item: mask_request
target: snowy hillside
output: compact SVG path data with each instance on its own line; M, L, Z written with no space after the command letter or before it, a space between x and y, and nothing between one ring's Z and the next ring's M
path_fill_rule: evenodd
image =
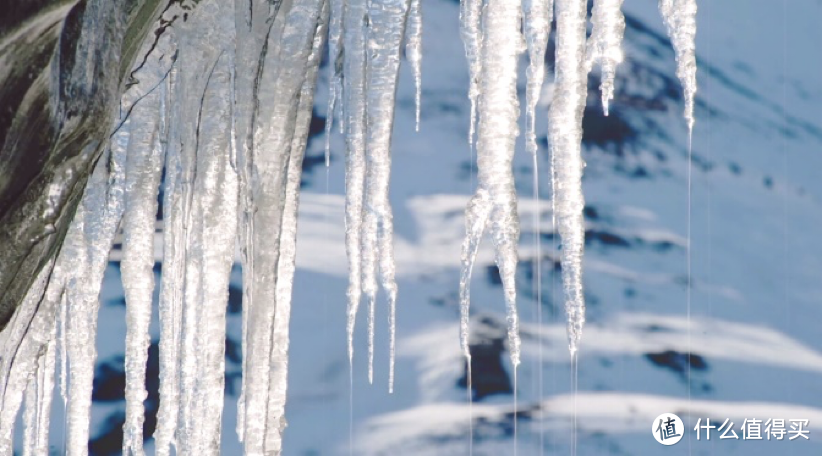
M625 61L617 70L616 95L607 118L601 112L598 73L592 74L584 122L586 218L585 286L588 315L581 342L576 395L568 351L558 263L558 241L551 228L546 111L551 99L550 71L537 119L542 171L540 201L533 200L532 167L520 134L515 162L522 230L518 276L518 303L522 326L522 359L516 386L507 354L503 295L490 247L482 246L472 282L473 407L469 405L464 362L459 346L458 289L464 206L476 187L476 174L468 144L468 74L458 28L459 4L452 0L423 0L423 105L419 133L414 132L414 87L409 67L402 68L395 125L391 187L399 293L395 392L388 395L388 334L383 296L378 302L374 385L368 385L364 311L357 323L352 389L349 383L345 328L347 270L343 238L344 146L335 128L330 169L323 167L328 65L321 72L304 171L292 316L285 455L467 455L472 432L474 455L570 454L575 435L579 455L652 455L661 451L647 431L656 415L672 411L684 419L688 435L665 454L814 455L822 453L822 267L822 179L822 142L820 60L822 1L774 2L770 0L702 1L699 6L697 44L699 71L691 172L688 166L688 138L672 49L664 31L655 0L626 0ZM122 445L124 303L117 260L108 267L100 318L91 446L94 455L118 454ZM734 422L737 431L745 418L809 419L810 441L697 440L692 429L698 418ZM223 418L223 454L241 454L234 428L240 381L240 270L235 266L229 305L229 337L226 342L227 400ZM158 404L157 343L150 349L146 433L153 434ZM63 447L61 400L56 401L51 438L56 452ZM539 217L542 257L534 249L534 218ZM541 263L542 302L536 303L536 263ZM689 233L691 281L690 307L687 294ZM547 65L553 64L553 44L549 44ZM159 335L156 320L151 328L155 343ZM522 71L518 90L525 91Z

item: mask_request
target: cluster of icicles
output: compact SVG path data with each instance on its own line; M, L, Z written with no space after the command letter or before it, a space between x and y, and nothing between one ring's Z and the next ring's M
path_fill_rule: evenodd
M486 0L461 0L461 29L469 64L471 112L470 144L476 138L478 187L466 210L466 237L463 245L460 290L461 324L461 346L470 372L469 330L470 278L481 238L487 227L495 250L495 260L501 276L507 310L508 346L516 380L516 367L521 363L515 280L519 231L512 161L520 111L517 93L517 62L523 48L527 51L525 141L527 151L532 155L536 189L538 185L537 155L538 151L535 134L535 111L544 80L545 54L553 17L557 25L553 96L548 114L553 214L554 225L561 241L561 265L569 347L572 357L576 355L585 319L585 307L582 280L582 262L584 242L582 175L585 164L581 156L582 118L588 94L588 75L595 63L601 70L600 92L605 116L613 96L616 70L623 58L621 47L625 23L621 8L623 0L593 0L591 35L587 37L587 0L523 0L521 6L513 2ZM660 10L676 54L677 72L685 91L685 115L690 132L693 126L693 100L696 90L696 65L694 48L696 0L660 0Z
M99 294L113 239L120 228L124 237L121 267L126 300L126 413L123 454L142 455L145 381L152 303L155 226L158 189L163 185L163 268L160 298L160 407L155 435L156 454L219 454L224 387L225 313L230 270L239 244L243 271L243 372L237 431L248 455L279 454L282 447L289 339L288 329L296 247L297 212L301 167L311 116L317 74L327 36L332 74L327 129L336 114L346 138L346 245L350 269L348 296L348 355L352 361L354 322L362 295L369 301L369 376L372 380L374 306L379 284L388 296L391 353L389 390L393 382L395 281L392 247L392 216L388 198L391 133L401 45L415 75L419 123L421 36L420 0L288 0L280 2L203 0L170 4L157 25L164 31L148 38L113 121L110 142L96 164L59 254L37 279L2 336L0 454L11 454L14 421L25 397L24 455L48 455L48 428L55 377L67 412L66 451L68 455L87 455ZM534 113L544 77L544 60L554 9L557 24L554 98L549 112L554 218L562 243L562 266L571 353L576 351L585 315L580 269L583 251L581 124L587 93L587 76L593 64L601 65L603 106L611 99L624 25L620 0L595 0L591 36L586 40L587 0L525 0L521 6L505 0L462 0L461 29L469 62L472 148L476 132L478 188L466 211L467 234L463 250L461 283L461 346L468 353L468 285L479 242L486 226L491 235L503 281L509 326L509 347L514 367L520 362L514 279L519 231L511 161L518 132L517 66L520 53L526 48L530 63L526 73L526 149L536 157ZM687 124L693 125L695 0L660 0L660 10L676 51L678 74L685 87Z

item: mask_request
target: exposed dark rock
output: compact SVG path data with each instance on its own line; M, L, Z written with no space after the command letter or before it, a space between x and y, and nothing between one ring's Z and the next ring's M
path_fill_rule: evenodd
M704 371L708 369L707 363L703 357L694 353L683 353L671 350L657 353L647 353L645 356L650 362L659 367L669 369L681 376L685 375L689 365L692 371Z

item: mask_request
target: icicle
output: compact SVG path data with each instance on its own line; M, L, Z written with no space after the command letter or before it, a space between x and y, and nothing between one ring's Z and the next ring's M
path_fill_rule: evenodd
M56 351L56 327L55 327L52 338L41 361L39 369L37 404L37 432L34 450L31 456L49 456L49 429L51 414L51 409L55 383Z
M162 407L158 419L157 450L159 454L169 454L170 444L174 443L178 454L218 454L224 388L225 311L230 270L233 258L236 230L237 179L231 164L231 73L230 69L234 24L230 5L216 0L206 0L179 26L179 61L170 86L175 108L168 129L168 156L166 174L167 232L164 272L164 286L161 302L163 336L171 339L162 341L161 353L162 377L160 394L168 399L167 407ZM175 422L177 440L173 440Z
M684 115L687 122L690 134L693 130L694 120L694 97L697 89L696 76L695 38L696 30L696 19L697 7L696 0L660 0L659 6L661 14L676 55L677 67L677 76L680 80L683 87L685 104Z
M544 80L545 66L545 54L552 21L553 9L553 0L523 0L523 10L524 24L523 29L529 57L529 65L527 70L526 99L526 149L534 156L537 152L537 146L535 132L535 112Z
M491 205L488 189L479 188L475 196L471 198L465 213L466 223L466 237L462 244L460 290L460 345L468 364L469 371L471 359L469 345L470 328L469 324L470 308L470 282L474 264L479 245L486 226Z
M374 306L377 289L377 268L380 282L388 297L389 311L389 391L393 391L393 374L395 335L394 319L397 290L395 279L393 248L393 220L389 197L389 187L391 160L390 150L394 116L396 87L400 61L400 47L407 18L410 27L407 46L412 50L409 56L415 72L419 69L419 24L414 25L414 21L419 22L419 10L416 18L409 17L408 2L404 0L384 0L373 5L369 12L368 69L366 80L366 111L367 119L365 201L362 247L363 291L369 299L368 331L369 335L369 382L373 380L373 368Z
M482 0L460 0L460 29L462 38L464 45L469 67L469 97L471 106L470 111L469 141L469 145L473 147L477 115L477 100L479 95L480 73L480 54L483 38L480 32L480 20L481 16Z
M268 399L269 430L272 431L266 439L265 451L277 454L282 451L282 430L278 424L285 423L285 410L287 383L287 362L288 358L290 307L295 267L298 211L302 164L308 136L313 107L313 98L320 58L324 43L325 30L328 14L328 2L322 2L323 7L314 40L311 53L308 58L305 79L299 97L299 104L288 163L281 236L280 253L277 270L277 296L278 308L274 323L271 362L276 368L272 373Z
M286 374L287 358L279 351L284 348L280 341L288 338L287 332L274 333L279 328L287 327L291 297L286 301L278 301L278 281L291 279L277 275L284 243L282 237L287 188L289 152L295 133L300 93L309 68L316 63L308 63L320 21L325 32L325 20L319 18L328 11L322 7L323 2L314 0L299 0L290 6L288 11L278 16L273 25L270 44L278 45L268 50L260 87L267 87L259 95L258 123L254 127L254 143L262 146L251 150L252 178L248 183L253 211L250 221L246 221L247 245L249 260L253 268L249 286L251 304L247 318L245 365L244 423L243 434L247 454L278 453L285 422L279 407L273 406L271 401L284 401L285 390L279 379Z
M179 381L178 362L182 314L183 273L185 265L185 234L183 230L181 164L179 141L179 104L175 102L178 77L178 70L173 67L163 87L163 101L161 107L167 120L164 125L160 137L165 139L166 145L165 173L163 209L163 261L159 307L160 333L159 351L160 383L159 387L160 403L155 431L155 450L158 456L168 456L177 422L179 407Z
M26 392L24 420L25 424L23 456L48 456L49 452L48 440L49 430L49 422L54 386L56 338L56 325L52 330L51 338L38 357L35 375L30 380Z
M92 386L96 353L95 344L99 303L98 298L111 244L124 209L123 198L125 175L126 153L130 132L130 120L127 119L113 136L110 151L101 158L89 180L83 201L75 216L75 222L83 218L83 247L75 260L76 274L67 284L67 300L69 319L66 330L69 365L69 385L67 445L67 455L76 456L87 454Z
M519 230L512 162L518 130L517 123L519 109L516 88L518 55L524 47L520 33L520 7L512 2L495 1L488 3L483 20L483 43L481 53L481 80L478 139L477 143L478 189L466 210L466 238L463 244L460 291L461 301L461 342L464 353L470 358L468 351L468 334L469 282L480 238L487 225L496 251L495 259L502 278L507 312L509 349L512 363L515 368L520 362L520 346L516 300L515 278Z
M240 207L238 221L240 226L238 240L241 247L243 278L242 348L243 355L241 392L238 402L236 431L241 442L245 440L245 424L249 349L248 320L253 310L253 285L256 275L254 265L254 203L251 189L254 158L256 125L260 110L260 94L272 90L271 81L262 81L264 64L268 51L269 38L281 3L277 2L273 5L266 0L235 0L235 30L234 113L233 119L235 134L237 161L239 172Z
M229 56L223 54L216 62L206 85L201 107L203 113L197 152L196 175L190 215L188 222L190 230L200 232L189 233L189 261L194 260L195 270L186 272L200 275L199 285L203 288L194 294L195 300L186 299L185 322L182 333L188 341L192 331L194 345L184 345L181 356L194 359L194 384L190 416L183 415L184 422L189 424L191 454L216 455L220 453L220 435L224 388L225 356L225 316L230 274L235 246L237 202L237 174L231 165L230 84ZM193 321L187 318L193 314ZM187 309L193 304L195 309Z
M0 454L5 454L4 448L10 448L12 429L26 383L31 375L38 374L32 382L39 381L43 386L38 391L36 400L40 409L50 409L53 382L54 366L54 349L52 342L56 337L58 306L65 312L66 301L64 292L67 281L84 273L83 261L85 257L84 224L83 216L72 221L56 259L45 264L6 330L1 333L2 351L0 355L0 389L2 396L0 419ZM30 440L35 447L47 439L49 412L36 412L31 418L37 421L35 435ZM27 408L36 407L28 400ZM87 191L84 201L91 197ZM81 202L79 210L84 208ZM67 350L64 343L62 350Z
M58 318L58 349L60 357L60 371L59 376L60 380L59 385L61 397L63 401L64 410L67 404L68 387L67 382L68 364L66 340L67 309L67 305L65 293L61 293L60 312Z
M193 180L185 190L184 230L186 238L185 292L181 325L181 345L179 349L181 384L180 424L183 432L178 443L181 454L219 455L222 410L224 398L225 316L229 282L236 236L238 189L238 179L232 162L231 85L230 51L223 47L233 40L233 28L227 20L230 16L226 3L213 1L209 10L201 11L192 26L198 35L205 24L214 24L206 39L213 40L210 52L202 63L208 67L207 77L198 78L196 74L186 72L188 95L198 100L191 107L196 108L183 115L196 119L195 146L190 148L183 143L183 159L187 162L184 168L186 175L194 170Z
M341 105L343 100L342 87L343 55L342 38L342 20L344 4L343 0L330 0L331 5L328 44L331 73L329 84L329 97L325 128L325 163L326 167L330 166L330 143L331 135L335 113L335 105L338 97ZM342 124L343 120L339 117L338 121Z
M2 351L0 357L0 454L13 454L12 440L16 418L28 385L35 382L39 361L45 344L52 333L54 322L54 313L50 315L46 287L53 273L54 261L52 260L43 267L6 328L2 333ZM37 408L31 405L27 398L27 407ZM46 305L38 309L41 304Z
M584 164L581 157L582 116L587 94L587 70L585 66L586 0L556 0L557 18L556 71L554 97L549 114L553 186L555 191L553 198L556 221L561 241L561 261L566 311L568 318L569 349L573 355L576 351L584 321L585 306L582 285L582 259L584 247L584 224L582 212L584 205L581 180Z
M353 340L356 317L362 292L361 251L361 236L366 165L365 161L366 109L365 91L366 85L366 39L365 35L366 7L366 0L349 0L345 3L344 16L344 42L345 52L344 71L345 75L343 93L345 102L346 162L345 242L349 266L349 284L347 292L347 332L349 364L353 365Z
M24 427L23 446L23 456L30 456L34 453L38 431L37 430L38 421L37 414L38 378L40 375L40 363L38 359L35 375L29 381L25 391L25 398L23 418Z
M126 317L127 325L125 363L126 385L126 419L124 427L123 454L142 455L144 410L143 403L147 396L145 385L145 375L150 341L149 336L149 326L151 318L154 283L154 246L155 216L157 212L157 195L162 167L163 151L159 142L159 131L161 119L160 93L156 90L143 97L133 110L131 116L132 127L128 150L125 195L125 205L123 255L121 269L126 302Z
M406 56L411 65L414 76L415 90L415 130L419 132L421 100L421 73L422 51L422 25L421 0L410 0L406 37Z
M616 68L623 59L621 47L625 23L621 8L623 0L595 0L592 15L593 30L588 45L586 63L588 72L595 63L599 63L601 68L601 82L600 89L604 113L607 117L609 110L609 102L614 96L614 84Z

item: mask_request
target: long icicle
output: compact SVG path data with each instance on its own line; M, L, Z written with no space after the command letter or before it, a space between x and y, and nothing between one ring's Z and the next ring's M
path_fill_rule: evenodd
M111 244L123 213L126 155L130 134L130 120L126 119L112 137L109 154L105 154L98 162L86 188L86 193L75 218L83 217L84 229L83 247L76 259L77 274L67 285L67 301L69 318L66 331L69 367L67 454L71 456L87 455L94 367L97 355L95 345L100 290Z
M529 59L529 63L526 73L526 114L525 123L526 127L525 138L526 149L530 154L532 159L533 187L533 197L536 204L533 227L533 235L535 251L533 274L534 279L538 326L542 324L541 279L541 273L542 251L540 242L541 232L540 196L539 187L539 151L536 139L536 106L540 98L545 72L545 55L553 17L553 0L523 0L523 30ZM538 370L538 398L542 401L542 338L538 337L539 358L535 365ZM540 431L540 448L542 449L543 435Z
M34 375L29 380L25 392L23 408L24 408L23 417L24 430L23 439L23 456L31 456L34 452L38 432L37 428L38 420L38 407L37 405L39 392L38 389L38 381L41 374L42 356L36 358Z
M59 386L60 394L65 410L67 403L67 377L68 373L66 339L66 325L68 317L65 292L61 291L60 295L60 299L58 319L58 349L60 366L59 375Z
M460 30L465 49L469 70L469 87L468 96L470 101L469 146L473 147L475 134L478 104L479 86L481 74L480 53L483 38L480 29L482 9L482 0L460 0Z
M370 24L369 52L370 57L367 80L367 106L368 136L366 146L367 166L365 204L366 209L363 245L363 262L364 276L370 276L371 280L363 280L364 290L372 303L376 292L374 272L379 267L381 286L388 296L389 358L388 391L394 392L394 353L396 341L396 312L397 286L394 276L394 224L388 192L391 169L391 135L394 125L394 109L400 63L400 48L407 21L409 26L407 41L411 52L409 56L415 73L415 77L419 77L419 42L420 25L412 23L419 20L419 5L416 17L412 19L408 0L384 0L373 5L369 14ZM369 358L369 379L373 371L372 362Z
M345 101L346 163L345 242L349 268L349 283L347 291L347 336L349 365L353 369L353 344L355 323L362 293L361 250L362 246L361 235L366 164L365 159L366 119L366 102L365 95L366 81L365 36L366 0L350 0L345 3L344 16L344 43L345 51L343 96Z
M266 441L266 452L282 453L282 430L280 424L285 422L285 410L287 386L288 350L290 344L289 327L294 274L296 266L296 257L297 225L302 166L313 109L314 92L321 54L323 49L328 17L328 2L323 0L319 20L314 37L311 53L307 60L305 77L299 96L298 108L292 141L290 145L285 188L285 204L283 210L281 233L280 254L277 267L277 292L278 307L273 329L271 359L275 366L270 383L268 401L268 419L277 432L269 434Z
M254 143L263 146L252 150L253 178L250 182L255 210L252 222L254 226L248 246L253 263L253 275L251 279L252 305L248 316L246 366L244 425L246 452L253 455L268 452L278 454L285 422L277 407L271 407L272 388L280 384L278 379L287 371L287 357L277 355L283 346L277 342L288 335L274 331L288 324L290 298L283 302L277 301L277 272L282 252L282 237L283 217L286 204L287 172L290 148L294 136L300 94L306 75L306 66L313 47L315 34L322 10L322 2L315 0L299 0L278 15L272 29L271 42L280 44L267 51L266 68L262 73L260 99ZM284 390L277 390L277 397L284 395Z
M189 18L180 34L180 72L178 96L182 105L180 131L181 148L182 210L185 245L185 265L178 359L180 397L177 436L177 452L183 454L219 454L219 433L222 408L225 325L224 316L235 235L236 179L227 171L230 154L230 72L227 66L232 50L234 24L231 5L217 0L205 0ZM215 224L222 224L223 228L214 228Z
M155 216L157 212L157 197L164 153L159 141L159 130L163 115L160 106L160 92L155 90L144 97L131 112L132 129L128 150L125 195L125 214L123 222L124 237L121 267L126 303L126 317L127 325L125 362L126 384L126 421L124 426L123 455L142 455L144 411L143 403L146 398L145 379L149 343L149 326L151 319L154 284L154 244Z
M178 364L182 311L182 299L185 256L185 241L183 228L180 150L179 139L175 139L180 117L179 104L175 103L178 74L177 68L173 68L163 86L163 107L168 122L163 126L168 129L162 133L166 146L163 210L163 261L159 307L160 334L159 351L160 382L159 389L160 401L155 432L155 450L158 456L168 456L176 427L179 408L179 379Z
M56 339L56 326L53 326L51 337L44 350L38 358L35 376L30 379L26 395L26 399L24 420L26 424L24 436L24 456L48 456L49 452L48 438L49 434L49 423L54 387Z
M408 0L382 0L373 4L369 14L368 72L366 79L366 111L367 119L365 197L362 249L363 291L369 300L369 382L373 377L373 345L374 323L373 315L377 283L377 268L382 286L388 296L390 353L389 372L389 391L393 391L393 366L395 339L395 329L394 325L397 288L394 276L393 239L393 223L389 195L391 157L390 152L394 115L396 87L400 62L400 47L408 12Z
M330 145L333 123L336 112L337 104L341 105L343 101L342 85L343 63L343 33L343 14L344 2L340 0L330 0L330 19L328 37L328 55L331 68L331 73L329 83L329 96L325 128L325 163L326 167L330 167ZM343 123L343 119L338 117L338 122Z
M281 2L272 4L265 0L235 0L235 32L234 99L233 118L236 144L235 148L239 174L240 208L238 212L239 236L243 276L242 349L243 353L241 391L237 407L237 424L236 431L241 442L245 441L245 428L247 385L249 358L248 320L254 311L254 281L256 276L254 264L254 201L252 191L254 168L255 137L261 108L260 101L261 95L272 91L270 81L262 82L270 37Z
M237 221L238 184L236 171L231 163L230 82L230 57L224 53L216 62L214 71L207 86L202 108L208 115L203 117L201 131L209 133L200 135L197 163L196 201L193 208L202 218L201 230L203 278L201 295L203 300L198 307L196 335L197 376L195 390L197 397L194 409L194 424L195 438L193 444L194 454L215 455L220 454L220 432L224 396L226 304L228 297L229 278L233 262Z
M561 263L568 327L569 349L573 355L577 350L584 321L585 306L582 285L582 259L584 248L584 234L582 181L583 161L581 156L582 116L587 94L587 71L585 64L586 0L556 0L557 36L554 98L549 112L553 185L555 193L553 197L557 225L562 245L561 252Z
M11 431L28 377L36 372L44 384L50 380L43 377L42 362L28 362L36 359L49 350L51 340L56 338L57 316L67 313L66 283L76 283L76 278L85 274L86 242L84 233L85 217L79 216L72 221L56 259L44 266L8 328L0 334L2 342L2 353L0 357L0 390L2 394L0 420L0 455L5 453L6 444L11 445ZM62 334L61 349L62 355L62 376L64 401L67 393L65 386L67 349L65 341L65 318L59 317ZM36 440L47 440L49 413L35 412L36 418L39 422ZM45 385L38 399L38 407L50 408L52 388L45 392ZM87 191L82 201L95 198L95 191ZM81 202L78 208L78 214L83 214L85 205ZM53 378L53 367L47 363L45 369L51 369Z
M51 285L48 281L53 277L55 263L52 259L42 268L11 320L7 329L0 334L2 352L0 352L0 421L0 454L12 454L14 429L17 415L27 389L38 369L39 359L43 349L43 340L47 341L54 324L54 314L50 312L47 286Z
M143 44L141 53L147 57L139 64L141 69L137 83L129 87L121 98L121 116L115 120L109 148L98 161L89 179L83 199L75 214L74 223L81 223L83 238L75 256L72 277L68 278L66 289L67 320L65 331L66 347L69 369L67 416L67 455L87 455L88 448L91 395L96 354L95 343L99 305L99 295L112 241L125 209L125 193L127 158L132 127L138 137L145 126L138 121L134 124L131 115L139 102L156 91L173 61L172 53L167 52L168 41L161 39L156 46L148 42Z
M535 113L544 80L545 68L545 56L551 25L553 13L553 0L523 0L523 13L524 23L523 30L526 42L529 59L529 63L526 74L527 78L526 87L526 130L525 135L526 149L532 156L536 156L538 150L535 132ZM536 166L533 173L537 173Z
M410 0L407 23L406 40L406 45L405 50L407 59L410 63L414 77L415 93L415 131L419 131L421 106L421 98L422 88L421 84L422 74L421 68L422 60L422 21L421 0Z
M516 307L516 289L515 280L519 226L512 163L518 131L517 121L519 109L516 89L517 73L517 58L523 47L522 37L519 32L521 10L519 5L502 1L493 1L487 5L483 22L483 43L481 51L481 92L477 149L478 181L479 189L469 203L466 213L467 234L463 246L462 278L460 285L461 307L461 339L464 353L468 354L468 335L469 285L471 272L480 237L485 227L489 230L495 250L495 260L503 282L507 316L509 349L512 365L516 368L520 362L519 322Z

